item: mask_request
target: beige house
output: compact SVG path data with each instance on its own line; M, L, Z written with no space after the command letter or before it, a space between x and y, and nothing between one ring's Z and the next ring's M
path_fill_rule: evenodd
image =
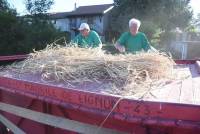
M108 28L109 14L112 8L113 8L113 4L106 4L102 5L98 5L86 6L81 6L75 9L74 11L68 12L51 13L50 15L51 21L57 29L60 29L61 31L68 32L71 34L71 38L78 34L78 27L79 27L81 23L85 22L89 24L91 29L95 30L101 37L103 41L105 40L106 32L106 31Z

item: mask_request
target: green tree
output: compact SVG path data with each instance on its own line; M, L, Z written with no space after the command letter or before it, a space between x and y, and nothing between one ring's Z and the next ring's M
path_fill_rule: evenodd
M0 11L6 11L10 10L9 7L8 3L6 3L8 2L4 0L0 0Z
M23 40L23 35L19 27L18 26L18 21L16 15L17 14L15 10L10 8L8 2L4 0L0 0L0 35L0 54L3 55L7 55L9 53L14 54L20 51L21 48L18 47L18 41Z
M196 17L196 18L193 19L193 23L200 23L200 13L198 13Z
M34 14L43 14L47 12L53 4L54 2L54 0L25 0L25 2L26 8L29 13L33 15Z
M57 38L64 35L62 33L54 28L53 24L51 24L45 14L41 13L40 16L46 16L41 18L36 15L32 15L18 16L15 10L10 8L9 5L6 0L0 0L0 55L6 55L21 54L28 53L32 52L33 49L39 50L45 48L47 44L52 42Z
M25 42L30 45L29 46L27 51L29 51L34 48L34 49L38 50L42 49L46 47L47 43L52 42L55 38L60 36L63 35L58 29L57 31L51 22L50 24L49 17L46 12L48 11L54 2L54 0L25 0L25 3L27 11L31 14L29 15L24 16L24 20L26 21L25 29L26 33L30 33L26 35L26 39ZM29 43L29 42L33 42L34 43Z
M153 36L158 29L161 31L169 31L175 28L175 27L179 27L183 29L187 27L192 17L192 12L189 5L190 0L114 0L115 6L112 12L111 17L112 18L110 23L112 24L111 27L112 31L115 31L119 33L128 30L128 23L129 19L134 18L132 17L137 18L142 21L141 30L148 33L150 38L153 37ZM157 28L156 30L152 29L152 27ZM148 27L144 26L148 24ZM145 22L145 25L142 23Z

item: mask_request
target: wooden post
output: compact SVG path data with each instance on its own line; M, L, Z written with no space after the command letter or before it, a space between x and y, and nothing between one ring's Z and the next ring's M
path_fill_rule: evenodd
M67 130L84 134L127 134L125 132L121 132L114 130L106 128L100 128L100 130L98 126L88 124L75 121L52 115L39 112L38 112L24 108L8 104L2 103L0 101L0 110L25 118L38 122L44 124ZM99 130L98 133L97 132L97 130Z
M0 114L0 121L8 128L15 134L26 134L24 131L19 128L14 124L7 119L3 116Z

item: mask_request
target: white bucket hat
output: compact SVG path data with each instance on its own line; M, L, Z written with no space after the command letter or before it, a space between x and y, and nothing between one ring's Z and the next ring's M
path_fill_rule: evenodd
M90 30L90 28L88 24L86 23L82 23L79 28L78 30L84 30L85 29Z

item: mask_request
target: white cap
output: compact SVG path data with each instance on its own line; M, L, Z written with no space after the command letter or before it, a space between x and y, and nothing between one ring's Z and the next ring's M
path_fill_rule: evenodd
M90 30L89 25L86 23L82 23L79 28L78 30L84 30L85 29Z

